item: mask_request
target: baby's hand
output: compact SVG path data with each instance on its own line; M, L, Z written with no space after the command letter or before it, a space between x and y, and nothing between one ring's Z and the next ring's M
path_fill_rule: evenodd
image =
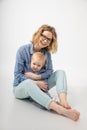
M48 90L47 89L47 85L48 86L47 82L43 81L35 81L35 82L40 89L44 91Z

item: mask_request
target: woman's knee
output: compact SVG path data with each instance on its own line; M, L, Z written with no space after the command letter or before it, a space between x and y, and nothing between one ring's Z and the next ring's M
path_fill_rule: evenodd
M64 76L65 76L65 71L63 70L57 70L55 71L57 76L61 75Z
M29 80L26 80L22 82L16 87L14 87L13 92L15 97L18 98L22 99L23 98L29 97L28 91L30 90L28 90L30 85Z

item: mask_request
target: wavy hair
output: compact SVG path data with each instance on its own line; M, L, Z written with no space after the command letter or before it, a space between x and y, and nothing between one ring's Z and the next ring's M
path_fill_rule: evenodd
M57 34L54 27L50 26L45 24L46 25L42 25L34 34L32 38L32 43L35 44L33 45L38 44L39 40L39 39L41 35L44 31L48 31L52 33L52 42L49 44L50 45L45 48L46 50L51 52L54 53L57 51Z

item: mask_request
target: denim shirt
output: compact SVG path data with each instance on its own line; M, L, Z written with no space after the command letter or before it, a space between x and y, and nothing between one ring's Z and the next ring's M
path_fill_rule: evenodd
M14 71L14 80L13 84L14 88L16 86L23 81L27 79L29 78L25 76L24 73L27 72L32 72L32 70L30 68L31 57L34 52L33 48L33 44L31 43L24 45L19 48L16 55L16 61ZM45 80L49 78L49 77L52 73L53 71L53 67L51 57L50 51L49 53L46 49L42 49L42 53L47 56L47 60L46 61L45 67L41 69L42 70L38 73L41 74L41 80Z

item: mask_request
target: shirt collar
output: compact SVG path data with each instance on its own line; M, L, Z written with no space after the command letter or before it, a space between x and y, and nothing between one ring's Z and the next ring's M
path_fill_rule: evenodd
M30 54L33 54L34 52L34 45L31 41L30 48ZM41 52L43 52L45 55L46 50L43 48Z
M34 46L32 42L30 45L30 54L33 54L34 52L33 48Z

